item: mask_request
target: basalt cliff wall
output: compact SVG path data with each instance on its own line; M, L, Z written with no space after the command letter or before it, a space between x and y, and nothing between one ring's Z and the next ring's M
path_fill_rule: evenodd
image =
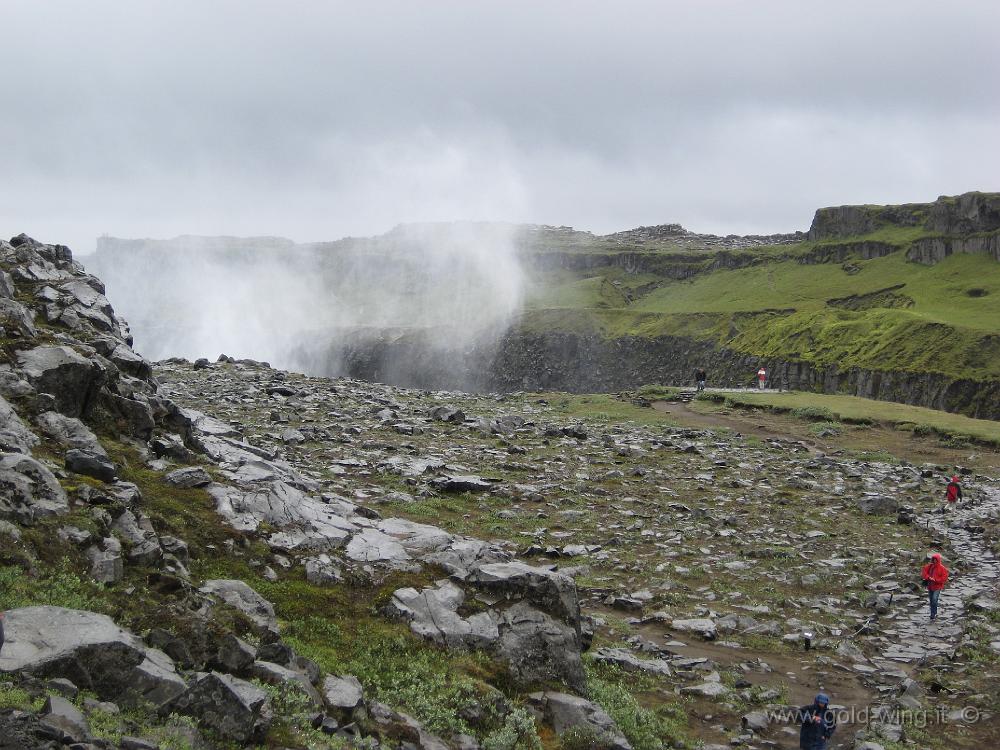
M705 367L712 386L749 387L759 366L769 370L772 387L853 395L961 413L977 418L1000 419L1000 380L981 381L951 377L944 374L817 366L809 362L776 357L765 357L718 346L712 342L679 336L638 337L628 336L609 338L600 335L552 331L530 332L514 327L495 346L450 350L429 344L423 334L414 332L385 337L371 333L337 336L337 343L316 357L315 367L357 378L396 383L412 387L434 389L460 388L475 391L528 391L617 392L652 383L691 384L694 368Z

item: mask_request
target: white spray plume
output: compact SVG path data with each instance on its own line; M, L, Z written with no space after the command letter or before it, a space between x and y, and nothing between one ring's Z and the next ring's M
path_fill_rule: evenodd
M182 237L165 241L100 239L97 254L83 259L89 270L103 278L116 311L130 322L139 352L154 360L173 356L214 358L220 354L266 360L279 367L335 375L338 365L316 355L357 330L423 331L426 340L442 351L496 342L520 307L525 279L517 253L517 228L509 224L463 223L403 225L380 237L301 245L279 238L216 238Z

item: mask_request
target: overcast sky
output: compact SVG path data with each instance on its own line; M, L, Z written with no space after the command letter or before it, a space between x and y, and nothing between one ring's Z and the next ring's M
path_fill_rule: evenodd
M997 45L1000 8L995 0L977 2L757 0L616 2L483 0L373 2L216 0L104 1L0 0L0 234L24 232L87 252L98 235L165 237L181 234L277 234L303 241L380 233L403 221L468 219L567 224L601 233L647 224L679 222L696 231L757 233L806 229L817 206L931 200L941 194L1000 189L1000 56Z

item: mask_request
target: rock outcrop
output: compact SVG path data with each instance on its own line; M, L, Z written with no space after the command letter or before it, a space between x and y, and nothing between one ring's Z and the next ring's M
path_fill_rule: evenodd
M39 677L62 677L70 680L78 687L94 691L103 699L133 704L144 702L159 706L175 698L186 688L184 680L178 675L171 659L161 652L148 648L138 637L116 625L109 617L91 612L44 606L11 610L6 613L6 629L17 637L5 644L0 655L0 672L29 674Z

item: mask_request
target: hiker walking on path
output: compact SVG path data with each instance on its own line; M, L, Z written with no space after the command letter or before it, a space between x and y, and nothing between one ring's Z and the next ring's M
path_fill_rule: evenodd
M823 693L816 695L813 705L802 707L799 711L799 716L802 723L800 734L800 750L826 750L828 741L832 736L836 728L836 718L834 713L829 707L829 697Z
M758 370L756 375L759 389L764 389L767 379L767 371L765 367L761 366Z
M942 554L934 552L931 556L931 561L922 568L922 578L928 591L930 612L930 620L933 621L937 618L938 603L941 591L949 579L949 570L942 562Z
M946 504L943 509L946 511L956 503L963 499L963 495L959 475L953 475L947 486L946 493Z
M703 368L699 368L695 370L695 380L697 388L697 392L701 392L704 390L707 378L706 372Z

